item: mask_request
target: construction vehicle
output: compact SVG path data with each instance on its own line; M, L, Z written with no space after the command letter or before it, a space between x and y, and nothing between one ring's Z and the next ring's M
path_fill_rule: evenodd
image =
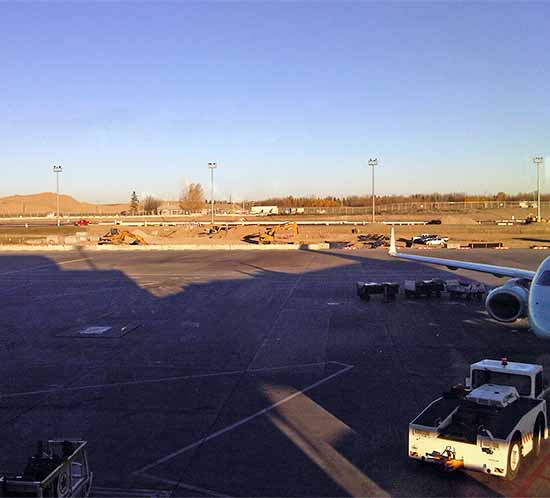
M464 469L477 471L513 480L517 476L527 455L539 456L543 440L548 439L546 391L542 365L509 362L504 357L501 361L486 359L472 364L465 385L457 385L427 406L409 425L409 458L425 462L439 464L446 470Z
M117 228L113 228L108 232L100 237L98 243L100 245L110 244L117 245L125 244L134 245L148 245L144 238L139 235L125 230L121 230Z
M275 225L272 227L267 227L264 232L259 233L259 244L271 244L277 241L277 238L285 240L289 243L297 244L299 243L298 236L298 227L297 223L286 223ZM292 243L287 241L292 237Z
M93 474L90 470L86 450L87 442L82 440L61 440L39 441L37 445L37 453L31 457L21 475L0 475L0 497L57 497L61 498L78 497L85 497L89 496L92 484Z
M226 225L212 225L206 230L206 234L211 238L215 237L216 236L227 236L228 232L236 227L233 225L224 224Z

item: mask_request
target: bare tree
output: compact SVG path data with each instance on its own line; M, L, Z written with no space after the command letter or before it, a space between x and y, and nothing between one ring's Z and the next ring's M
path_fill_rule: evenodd
M192 183L185 187L180 198L180 208L185 211L197 212L203 209L205 204L204 194L202 186L200 183Z
M144 199L143 203L143 207L145 214L156 214L161 202L160 200L150 195Z

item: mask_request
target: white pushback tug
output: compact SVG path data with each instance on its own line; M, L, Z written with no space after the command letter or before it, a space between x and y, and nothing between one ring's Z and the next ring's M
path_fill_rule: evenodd
M523 458L529 455L539 456L542 441L548 438L547 421L547 405L545 397L545 383L542 376L543 370L541 365L509 362L504 358L500 361L486 359L470 365L470 375L466 380L466 386L456 386L428 405L409 425L409 457L417 460L440 464L447 470L463 469L477 471L514 480L520 471Z

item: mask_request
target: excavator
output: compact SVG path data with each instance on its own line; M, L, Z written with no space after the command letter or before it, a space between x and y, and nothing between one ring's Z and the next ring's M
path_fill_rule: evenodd
M271 244L277 241L277 237L287 240L292 236L292 243L297 244L299 243L298 236L298 227L297 223L293 222L291 223L287 223L275 225L275 226L266 228L265 231L259 234L259 244ZM284 233L287 232L287 236L280 234ZM288 232L292 233L288 236Z
M98 244L101 245L109 244L118 245L124 244L135 245L148 245L144 238L139 235L126 230L121 230L117 228L112 228L111 230L99 238Z

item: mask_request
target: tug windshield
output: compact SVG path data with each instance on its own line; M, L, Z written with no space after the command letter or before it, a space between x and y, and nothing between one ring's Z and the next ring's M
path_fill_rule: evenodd
M474 370L472 377L472 388L476 388L486 384L491 384L515 387L520 395L525 396L529 396L531 393L531 378L528 376L515 374L511 374L499 372L494 372L487 370Z

